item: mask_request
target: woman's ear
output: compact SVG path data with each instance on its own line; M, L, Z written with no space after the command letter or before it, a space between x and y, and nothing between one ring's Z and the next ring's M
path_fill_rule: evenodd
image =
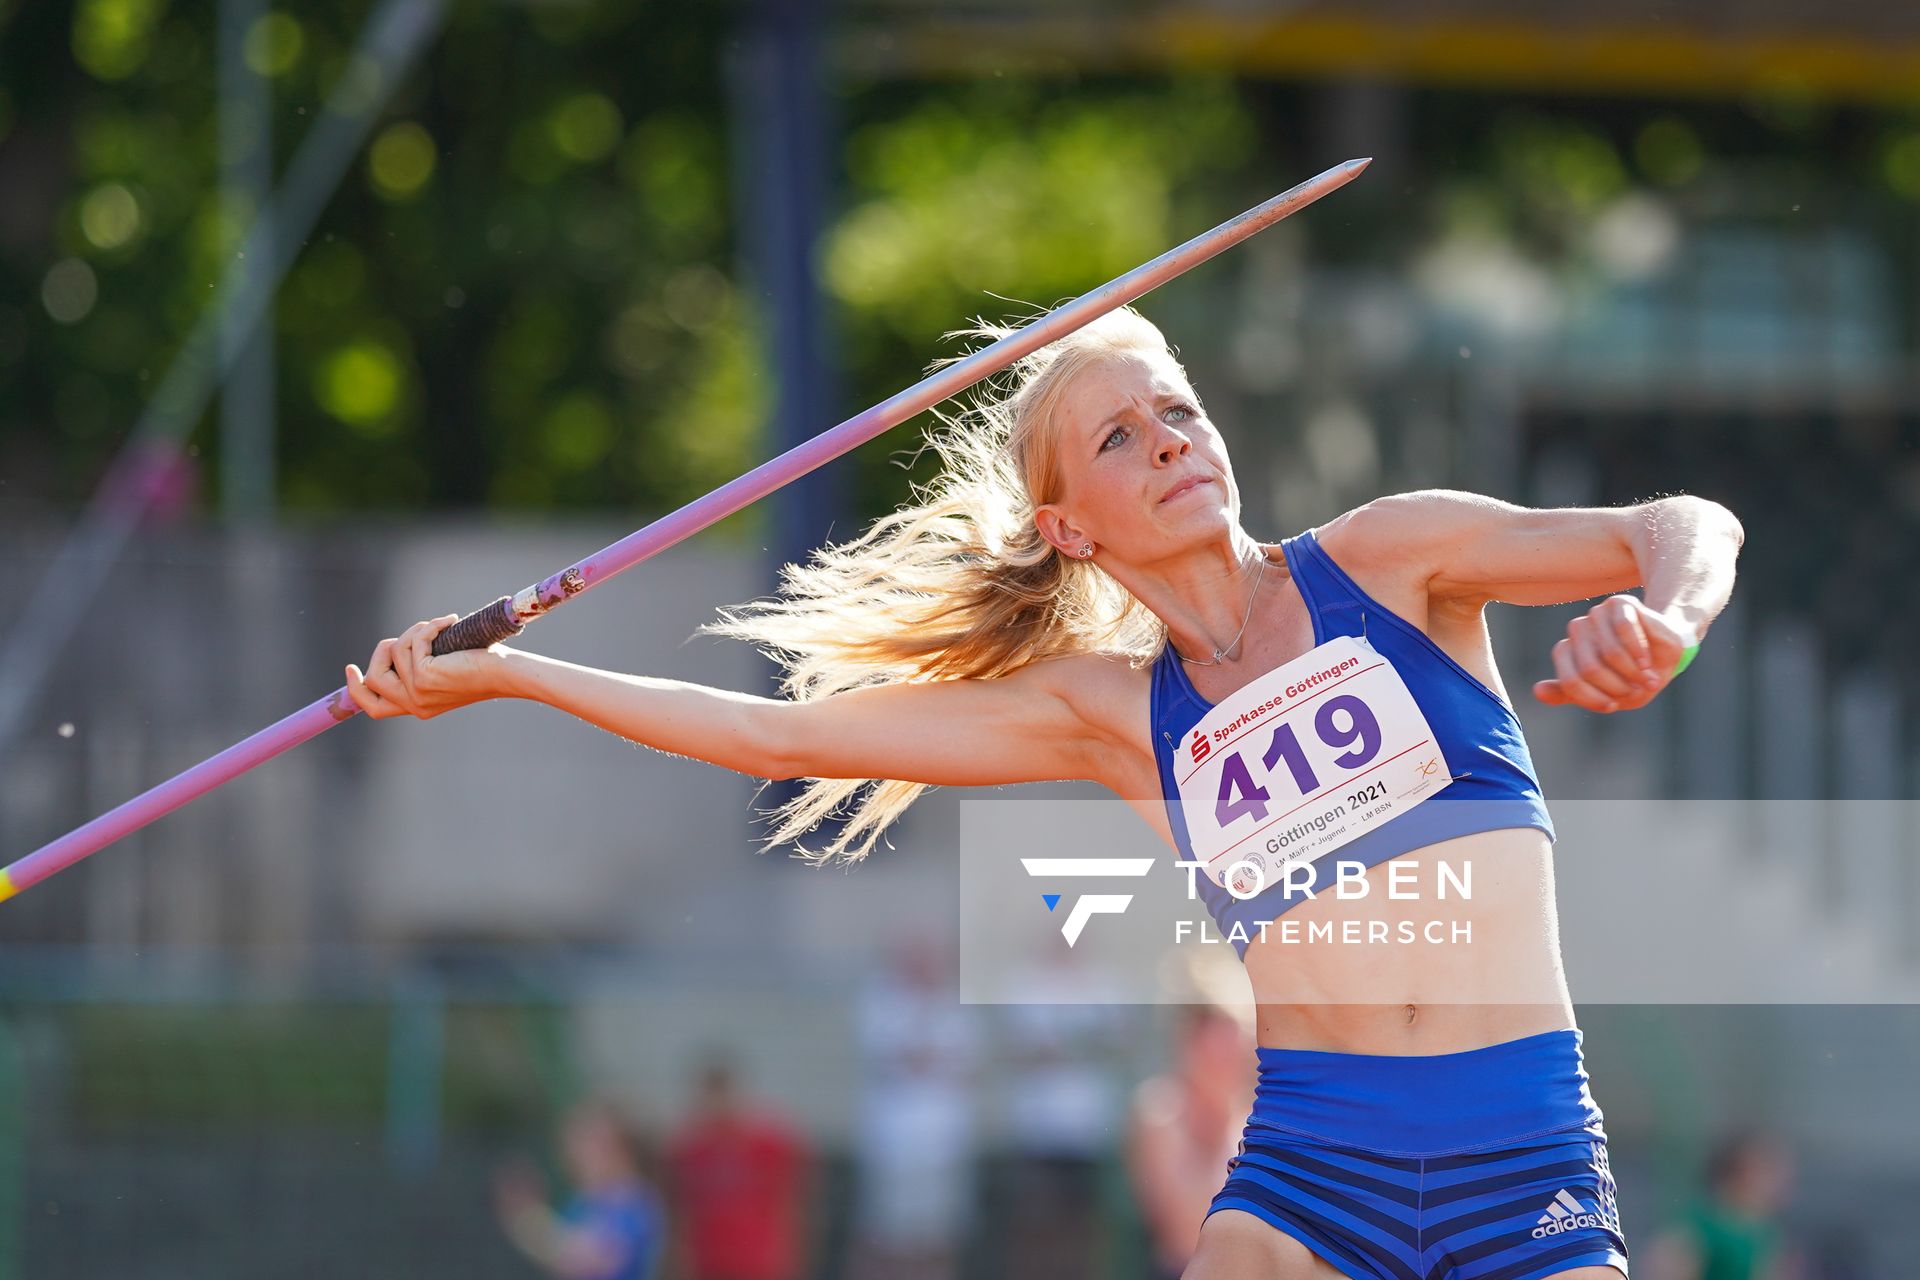
M1081 544L1089 540L1063 516L1054 504L1044 504L1036 508L1034 518L1038 532L1062 554L1074 555Z

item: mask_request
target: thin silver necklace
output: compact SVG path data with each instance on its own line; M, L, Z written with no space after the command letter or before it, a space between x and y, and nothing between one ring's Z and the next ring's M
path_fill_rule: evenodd
M1236 647L1249 624L1255 601L1264 580L1264 570L1268 562L1263 554L1258 568L1255 587L1250 595L1247 611L1240 629L1225 648L1216 648L1211 659L1203 661L1186 658L1174 647L1175 654L1182 661L1194 665L1215 665L1222 661L1231 650ZM1169 638L1169 646L1173 644Z

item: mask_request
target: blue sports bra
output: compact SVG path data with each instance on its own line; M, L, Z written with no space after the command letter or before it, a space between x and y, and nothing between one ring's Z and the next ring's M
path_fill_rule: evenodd
M1338 636L1363 637L1400 675L1432 730L1453 777L1449 785L1412 809L1324 854L1312 864L1311 889L1317 894L1332 886L1342 860L1369 866L1439 841L1485 830L1532 827L1555 836L1520 724L1507 702L1457 663L1421 631L1371 598L1325 553L1309 529L1281 544L1289 570L1311 615L1316 646ZM1197 692L1169 642L1152 666L1151 715L1158 774L1173 834L1183 860L1194 859L1173 773L1175 745L1214 707ZM1264 922L1274 920L1308 896L1279 880L1243 901L1199 871L1184 868L1221 930L1242 956Z

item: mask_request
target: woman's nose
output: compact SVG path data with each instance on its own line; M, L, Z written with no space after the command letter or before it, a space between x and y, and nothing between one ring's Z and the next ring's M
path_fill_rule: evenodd
M1157 457L1164 462L1191 451L1191 439L1176 428L1163 422L1158 446Z

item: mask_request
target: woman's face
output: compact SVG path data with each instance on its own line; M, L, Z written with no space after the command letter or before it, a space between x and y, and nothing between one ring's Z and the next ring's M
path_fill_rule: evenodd
M1061 486L1058 498L1035 509L1040 532L1074 559L1084 542L1133 562L1146 562L1219 536L1238 522L1239 499L1224 444L1173 361L1154 352L1127 352L1104 358L1082 370L1063 389L1054 411Z

